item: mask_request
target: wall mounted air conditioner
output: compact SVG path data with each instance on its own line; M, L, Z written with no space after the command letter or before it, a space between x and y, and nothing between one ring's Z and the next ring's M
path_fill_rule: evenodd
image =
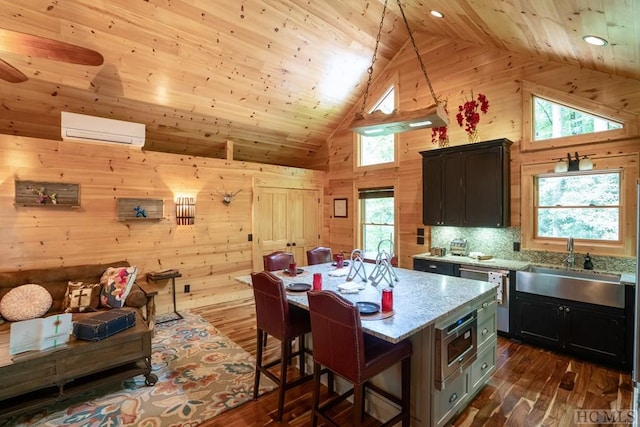
M61 135L63 140L68 141L96 142L118 144L133 147L143 147L145 140L145 124L135 123L73 113L63 111L61 114Z

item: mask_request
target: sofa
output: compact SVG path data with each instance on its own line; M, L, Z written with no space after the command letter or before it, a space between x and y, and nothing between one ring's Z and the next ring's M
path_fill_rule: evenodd
M158 292L153 286L139 279L142 275L138 274L120 309L135 311L135 325L110 337L96 341L83 341L72 336L65 345L38 351L31 351L10 355L9 349L11 321L4 320L0 327L0 378L4 379L0 392L0 421L5 419L70 397L105 384L116 382L141 374L145 375L147 385L154 385L158 378L151 372L151 342L153 334L155 310L154 297ZM4 298L13 290L23 285L34 284L46 289L51 296L51 305L43 317L71 311L73 322L96 315L112 308L104 306L105 300L103 295L97 308L81 309L70 307L69 296L70 282L79 283L98 284L108 268L131 267L127 260L110 263L5 272L0 272L0 314L7 312Z

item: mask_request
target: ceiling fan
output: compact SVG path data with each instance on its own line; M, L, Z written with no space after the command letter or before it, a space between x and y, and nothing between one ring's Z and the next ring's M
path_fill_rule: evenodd
M94 66L98 66L103 64L104 58L99 52L79 46L43 37L5 29L0 29L0 51L10 52L17 54L38 57L74 64ZM28 77L16 68L0 58L0 78L11 83L19 83L27 81Z

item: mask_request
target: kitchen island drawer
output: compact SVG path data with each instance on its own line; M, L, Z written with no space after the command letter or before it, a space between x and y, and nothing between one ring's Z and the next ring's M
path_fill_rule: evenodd
M469 370L466 370L447 385L445 389L441 390L435 390L433 394L434 404L433 402L434 414L433 419L437 421L437 426L445 425L457 411L463 409L467 400L469 389Z
M489 379L492 373L495 369L496 359L496 350L495 339L492 340L493 344L486 347L481 351L479 353L476 360L471 366L470 371L471 388L470 393L472 395L482 387Z
M496 313L495 308L493 311L482 317L482 319L478 315L477 342L478 350L479 352L485 343L496 339L496 332L497 328L496 319Z

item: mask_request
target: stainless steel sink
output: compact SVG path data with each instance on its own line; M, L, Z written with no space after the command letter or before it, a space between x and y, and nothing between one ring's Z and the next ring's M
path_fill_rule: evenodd
M587 271L566 270L537 266L531 266L528 271L518 271L516 275L516 287L517 291L582 302L620 308L624 308L625 304L624 297L624 285L620 285L620 275Z

